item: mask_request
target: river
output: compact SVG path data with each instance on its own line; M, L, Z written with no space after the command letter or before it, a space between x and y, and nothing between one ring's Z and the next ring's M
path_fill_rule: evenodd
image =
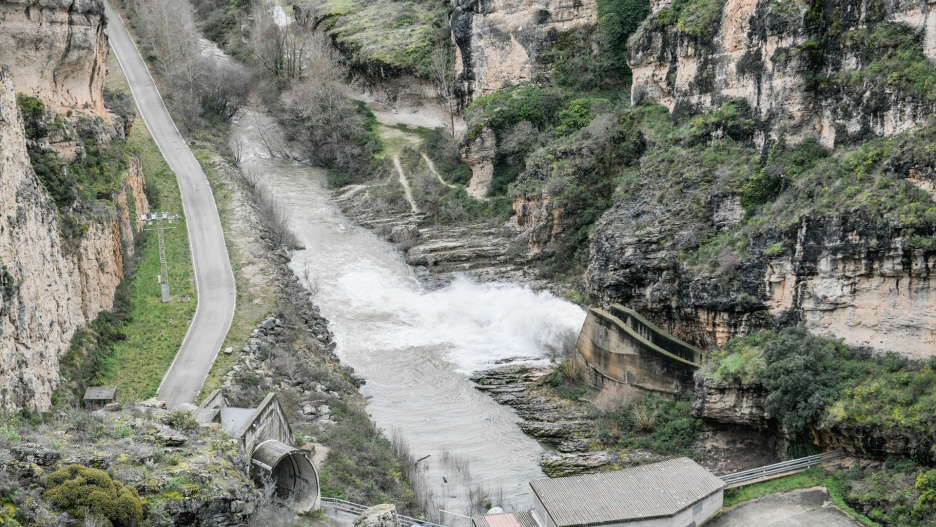
M415 270L405 263L399 250L373 233L354 224L336 207L325 184L325 170L270 156L261 137L257 116L249 113L239 119L231 135L241 151L241 166L260 175L262 181L291 208L290 224L305 248L292 254L291 269L315 294L315 299L335 335L338 356L367 381L361 390L368 400L368 411L387 434L394 428L406 438L415 457L431 456L420 464L439 507L463 514L467 511L468 487L452 476L466 464L473 480L489 491L494 505L528 508L533 504L528 481L544 477L537 463L543 448L517 428L518 416L473 388L466 376L505 360L545 361L552 348L570 345L586 316L582 309L547 292L537 292L518 284L480 283L460 277L443 287L432 289L417 280Z

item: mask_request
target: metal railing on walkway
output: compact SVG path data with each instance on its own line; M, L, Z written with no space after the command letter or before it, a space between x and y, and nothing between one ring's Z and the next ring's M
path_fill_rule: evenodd
M360 516L370 507L366 505L359 504L337 498L321 497L322 508L327 506L332 507L335 511ZM430 527L446 527L442 525L402 515L398 515L402 527L417 527L421 526Z
M719 476L720 479L730 486L750 481L807 469L827 461L838 459L847 456L844 451L838 450L792 460L726 475Z

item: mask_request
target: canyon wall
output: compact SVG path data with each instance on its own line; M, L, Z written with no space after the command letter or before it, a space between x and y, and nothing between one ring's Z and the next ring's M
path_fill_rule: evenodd
M77 328L89 322L101 311L112 307L115 289L124 276L124 253L132 252L134 236L133 215L147 211L141 168L137 160L130 163L130 174L123 191L117 195L117 207L88 224L76 247L66 247L56 208L33 171L27 151L23 125L16 102L12 74L6 66L1 66L0 74L0 214L4 219L0 224L0 260L3 264L0 289L0 410L49 410L51 396L58 379L59 358L69 347L71 338Z
M700 223L692 217L672 219L667 225L661 217L657 226L634 223L634 203L616 205L597 223L586 280L591 294L601 303L624 301L655 319L668 330L700 346L720 346L730 338L763 328L802 323L812 332L842 338L847 345L867 347L883 352L895 351L912 358L930 358L936 349L936 255L932 250L912 246L908 237L893 225L846 217L805 218L790 228L755 237L746 250L752 257L722 264L731 277L695 274L680 257L679 238L689 238ZM709 221L715 224L719 209L712 206Z
M758 142L777 138L781 133L794 142L813 136L829 149L838 143L891 134L909 129L936 109L932 100L923 93L891 89L862 72L877 66L877 60L896 61L897 55L887 56L897 45L897 37L904 35L919 42L927 59L936 58L936 16L930 16L930 3L924 1L888 0L875 4L849 0L838 0L813 3L790 0L780 3L764 0L708 0L691 8L670 0L663 0L654 4L652 14L630 41L629 64L633 72L632 103L653 100L680 114L694 114L738 98L745 100L763 126ZM909 82L919 80L919 71L909 73Z
M105 33L106 21L102 0L0 0L0 62L7 64L18 91L41 99L48 105L60 109L92 112L106 117L103 100L103 91L108 50Z
M557 40L561 34L580 27L597 24L597 0L548 0L542 3L525 0L452 0L451 24L453 37L457 47L456 64L465 94L470 97L478 97L498 89L530 81L540 73L540 54L548 42Z
M687 15L675 3L661 2L631 41L629 63L634 70L633 102L661 102L684 131L725 114L727 107L739 110L730 124L679 143L687 163L662 156L642 160L636 171L641 182L618 194L613 205L595 225L585 283L590 298L598 304L626 303L685 340L704 347L720 346L730 338L760 329L801 323L814 333L842 338L846 344L923 359L936 355L936 255L932 225L908 215L909 205L873 208L864 197L903 194L919 210L933 209L933 161L913 143L927 144L934 104L929 88L913 83L936 77L932 63L936 39L927 3L886 2L872 6L850 0L811 4L713 0ZM790 151L815 139L830 161L882 146L881 154L843 172L816 172L812 183L799 183L783 163L771 165L774 145ZM762 207L742 205L742 197L759 169L778 185ZM847 178L864 194L843 198L844 189L824 194ZM876 184L861 182L863 169L873 166ZM704 168L706 156L721 156L720 166ZM823 206L824 195L837 194L835 206ZM738 161L738 156L760 156L762 161ZM874 142L878 136L894 136L892 140ZM732 166L742 167L735 180ZM717 239L735 241L718 246Z

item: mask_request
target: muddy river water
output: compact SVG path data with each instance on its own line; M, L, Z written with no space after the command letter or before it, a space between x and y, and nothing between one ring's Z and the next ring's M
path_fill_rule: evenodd
M368 411L388 436L394 428L407 440L415 457L431 456L420 464L440 508L463 514L467 511L468 487L453 477L456 463L442 464L443 457L460 460L462 472L470 471L474 484L487 488L494 505L529 508L532 504L528 480L544 477L537 464L543 448L516 427L517 415L473 388L467 377L471 372L520 357L528 361L545 361L549 350L573 340L586 316L582 309L547 292L537 292L518 284L480 283L462 277L443 287L432 289L422 285L397 249L369 231L353 224L334 204L325 183L325 170L271 156L265 147L257 115L247 114L238 120L232 137L242 151L242 167L255 173L291 210L290 225L306 248L293 254L291 268L312 291L337 340L337 355L367 381L361 390L368 399Z

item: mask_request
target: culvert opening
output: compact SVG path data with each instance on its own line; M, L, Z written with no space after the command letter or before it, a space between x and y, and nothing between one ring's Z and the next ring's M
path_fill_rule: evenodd
M320 502L320 490L317 472L309 459L299 450L276 440L268 440L256 447L252 456L253 476L259 480L271 480L275 485L278 496L287 501L293 503L298 512L306 512L319 508Z

